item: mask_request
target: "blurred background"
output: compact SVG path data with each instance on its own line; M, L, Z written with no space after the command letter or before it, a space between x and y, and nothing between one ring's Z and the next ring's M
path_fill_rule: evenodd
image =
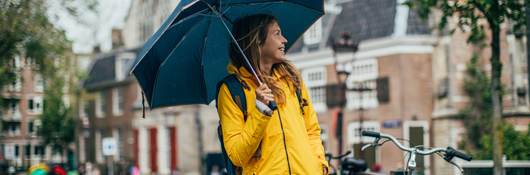
M471 153L475 158L472 162L456 161L465 168L465 174L493 174L495 148L501 149L502 169L505 174L530 174L530 117L527 39L528 29L524 27L529 20L525 14L523 1L507 1L506 11L482 1L489 10L481 11L480 6L467 1L455 0L442 1L430 6L405 0L324 0L325 15L299 38L288 52L288 58L300 71L307 86L322 129L321 136L326 152L336 155L351 150L354 158L365 160L371 171L380 171L385 174L404 167L406 156L393 145L388 144L376 149L370 148L360 153L360 146L373 140L360 137L360 130L378 131L402 138L409 146L442 147L450 146ZM154 33L180 1L173 0L5 0L0 2L0 174L26 174L32 166L60 167L73 174L210 174L222 170L224 165L217 134L218 119L215 104L177 106L147 111L143 119L143 101L141 89L129 71L143 43ZM438 156L418 157L416 174L458 174L457 170ZM499 70L489 60L497 54L492 47L499 47L498 57L503 66L499 76L502 114L496 121L492 97L492 71ZM460 7L477 7L471 14L447 15L447 9L455 8L457 13ZM504 14L505 18L499 22L491 21L486 14ZM494 137L497 131L502 137Z

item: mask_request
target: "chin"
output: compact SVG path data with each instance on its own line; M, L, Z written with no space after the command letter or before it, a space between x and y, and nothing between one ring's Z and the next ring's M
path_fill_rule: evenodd
M275 63L281 63L287 60L286 57L279 57L275 59Z

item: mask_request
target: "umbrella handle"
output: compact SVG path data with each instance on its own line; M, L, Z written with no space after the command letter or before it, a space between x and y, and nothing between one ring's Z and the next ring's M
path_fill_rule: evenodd
M268 105L269 108L273 111L277 109L277 105L275 101L270 101Z

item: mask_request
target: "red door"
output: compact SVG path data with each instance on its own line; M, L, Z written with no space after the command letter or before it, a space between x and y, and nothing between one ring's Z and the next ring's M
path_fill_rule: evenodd
M157 128L151 128L149 129L150 143L150 163L151 171L156 173L158 171L157 158L157 152L158 154L157 145Z

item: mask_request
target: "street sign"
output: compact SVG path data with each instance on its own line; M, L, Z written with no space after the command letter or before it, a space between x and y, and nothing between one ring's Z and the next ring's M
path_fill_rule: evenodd
M115 138L112 137L102 138L102 152L104 156L118 155L117 154L118 150L117 146L117 142Z
M390 120L384 120L383 123L383 128L397 128L401 127L401 120L397 119L394 119Z
M14 160L15 158L15 150L14 145L8 144L6 146L5 144L4 151L5 155L5 159L10 160Z

